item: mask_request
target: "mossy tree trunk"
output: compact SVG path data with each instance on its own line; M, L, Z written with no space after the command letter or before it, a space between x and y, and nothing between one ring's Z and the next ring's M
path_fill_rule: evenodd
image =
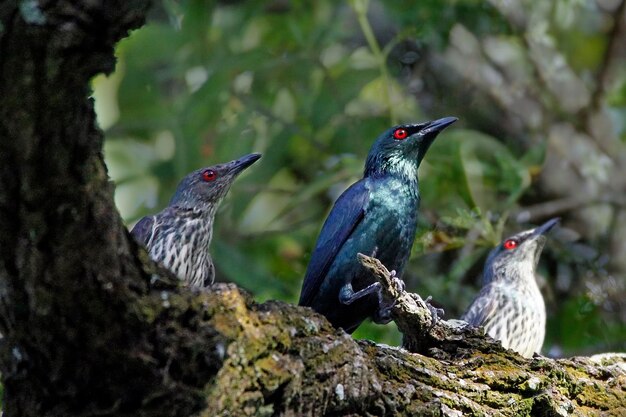
M216 285L208 292L192 292L149 261L144 250L133 243L116 210L102 155L102 134L97 128L88 83L96 73L113 71L113 45L131 29L141 25L150 1L7 1L0 4L0 332L0 365L5 392L4 411L7 416L183 416L198 413L209 415L458 415L474 412L479 415L514 415L617 414L624 410L626 379L624 357L560 360L524 359L473 333L434 334L427 343L409 343L418 353L354 340L309 310L278 302L257 304L232 285ZM430 336L431 329L417 326Z

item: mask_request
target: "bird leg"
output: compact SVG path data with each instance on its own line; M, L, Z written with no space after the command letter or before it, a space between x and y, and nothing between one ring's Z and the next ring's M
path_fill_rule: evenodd
M396 271L391 269L390 273L390 277L393 281L395 285L398 292L401 293L405 291L406 285L403 280L396 276Z
M358 300L370 294L377 293L380 301L382 297L381 288L381 284L378 282L376 282L356 292L354 290L351 283L347 283L340 289L339 294L339 300L342 304L349 305Z
M378 308L372 318L375 323L380 324L387 324L392 320L391 315L392 308L394 307L398 300L394 300L390 303L385 303L382 291L382 286L379 282L375 282L360 290L355 292L350 282L346 284L339 290L339 300L342 304L349 305L358 300L371 294L376 293L378 300ZM390 277L392 278L397 290L400 292L404 291L405 284L400 278L396 277L396 271L392 270L390 273Z
M349 305L353 303L353 302L366 296L375 293L377 294L379 306L383 304L382 293L382 285L378 282L373 283L362 289L356 292L355 293L350 281L342 287L339 292L339 300L342 304ZM371 257L375 257L379 247L375 246L372 252ZM392 276L395 276L395 271L392 271Z

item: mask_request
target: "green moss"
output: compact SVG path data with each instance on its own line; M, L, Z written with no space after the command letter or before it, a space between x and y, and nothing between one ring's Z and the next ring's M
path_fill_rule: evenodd
M584 384L580 391L575 397L578 404L593 407L602 410L615 409L626 404L626 399L623 393L613 392L608 391L602 387L595 383Z
M362 415L439 415L447 411L479 416L494 415L515 416L552 415L570 412L580 405L598 411L597 402L604 402L613 407L617 400L611 391L584 384L582 380L594 378L579 370L577 374L587 376L582 379L573 378L568 372L571 365L548 359L526 360L504 351L479 352L463 359L446 361L383 346L367 341L354 341L350 336L329 327L326 321L314 315L303 313L298 307L276 302L257 305L236 288L223 289L212 295L203 295L211 313L207 318L211 324L225 333L231 341L225 361L216 378L207 388L208 400L212 407L207 416L238 410L241 415L273 415L282 413L275 404L285 404L285 398L289 398L287 409L305 413L309 410L319 411L319 407L339 413L344 409ZM351 378L359 381L361 393L368 392L355 403L349 388L345 392L345 399L338 403L334 389L337 380L348 382ZM293 406L294 402L312 407L304 409ZM311 381L312 387L301 387L302 381ZM579 398L572 398L573 391L579 393ZM178 307L178 301L174 299L172 305Z

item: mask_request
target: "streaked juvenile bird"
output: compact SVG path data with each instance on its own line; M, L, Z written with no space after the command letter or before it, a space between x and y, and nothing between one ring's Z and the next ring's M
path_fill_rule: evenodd
M336 201L323 226L311 257L303 283L299 304L310 307L327 317L333 325L351 333L369 316L377 323L389 322L388 307L382 305L380 286L363 267L357 257L358 252L375 257L400 277L409 257L416 233L417 215L420 200L417 174L418 168L428 149L440 132L458 119L448 116L438 120L417 124L406 124L393 127L381 134L374 143L367 157L363 178L348 188Z
M168 268L179 278L192 286L200 287L209 285L214 281L215 270L209 251L209 246L212 238L214 218L219 205L237 176L261 157L261 154L249 154L237 160L197 170L187 175L179 184L174 195L166 208L158 214L144 217L136 224L131 233L136 239L147 247L150 257Z
M559 219L555 218L534 229L521 232L508 238L490 252L486 262L483 274L483 288L461 318L474 326L483 326L487 334L501 342L503 347L514 350L524 357L532 357L533 353L539 352L543 344L545 334L546 316L545 303L536 281L536 268L542 251L547 239L545 234L557 224Z

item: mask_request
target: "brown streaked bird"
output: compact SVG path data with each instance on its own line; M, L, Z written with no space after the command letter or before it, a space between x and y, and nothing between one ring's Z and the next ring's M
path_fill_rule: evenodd
M179 184L175 193L168 206L158 214L142 218L135 226L131 232L137 240L146 246L151 258L167 267L179 278L192 286L201 287L209 285L213 282L215 273L213 262L209 253L209 246L212 238L214 218L219 205L237 176L260 158L261 154L249 154L237 160L196 170L186 176Z
M489 253L485 266L483 276L483 288L461 318L474 326L482 326L488 335L502 342L503 347L514 350L524 357L530 357L541 350L545 336L546 316L545 303L536 281L536 268L542 251L547 239L545 235L558 223L558 219L553 219L534 229L524 231L506 239Z

